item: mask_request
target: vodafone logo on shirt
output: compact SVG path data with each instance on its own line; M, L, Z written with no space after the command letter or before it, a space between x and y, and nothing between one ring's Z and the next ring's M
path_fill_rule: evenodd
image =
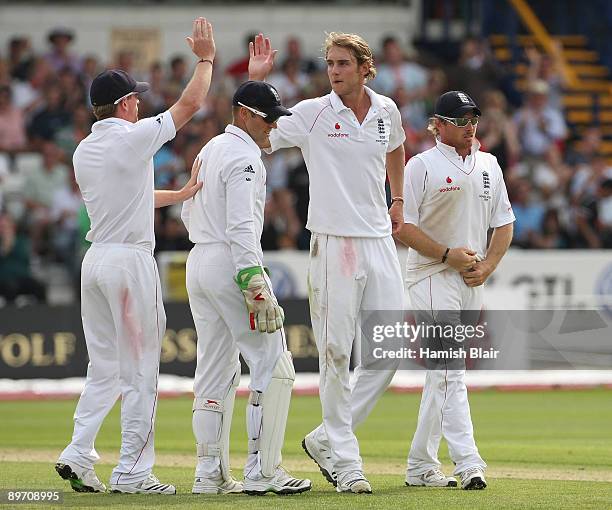
M349 134L348 133L344 133L338 132L341 128L341 126L339 123L335 123L334 128L337 132L336 132L328 133L328 138L349 138Z
M460 191L462 187L458 186L449 186L447 187L442 187L437 190L441 193L457 191Z

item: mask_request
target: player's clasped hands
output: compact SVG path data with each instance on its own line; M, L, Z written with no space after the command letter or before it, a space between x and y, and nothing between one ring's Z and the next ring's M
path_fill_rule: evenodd
M194 20L193 25L193 32L192 37L187 37L186 39L193 53L200 59L214 61L216 51L213 33L213 29L211 23L203 17L199 17Z
M266 281L263 268L257 266L241 270L236 277L236 281L243 293L248 313L249 313L250 329L254 330L257 328L259 332L273 333L282 328L284 320L284 312Z
M447 257L447 263L454 269L461 273L472 270L479 259L475 251L464 247L459 248L451 248Z

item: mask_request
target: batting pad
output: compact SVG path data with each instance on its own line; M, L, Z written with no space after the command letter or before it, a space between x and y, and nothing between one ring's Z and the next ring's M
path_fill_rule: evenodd
M218 457L222 476L225 481L230 479L229 449L231 424L233 414L236 392L240 379L240 366L238 365L235 375L232 379L226 395L222 400L204 397L195 397L193 405L193 429L196 440L196 448L198 460L204 457Z
M247 421L249 437L248 454L258 454L258 462L261 468L261 474L265 477L270 477L274 475L282 460L281 452L284 440L286 425L295 373L290 351L284 351L280 356L273 370L271 382L264 393L251 392L249 399L249 408L247 414Z

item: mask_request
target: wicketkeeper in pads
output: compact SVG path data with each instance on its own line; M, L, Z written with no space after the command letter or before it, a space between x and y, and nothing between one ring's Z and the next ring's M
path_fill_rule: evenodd
M292 478L281 466L281 452L295 372L282 327L284 316L264 267L260 239L262 234L266 188L266 170L261 159L261 148L269 144L269 135L279 117L292 114L282 106L276 89L264 82L250 81L240 85L233 98L233 123L227 126L224 132L205 145L198 156L202 166L198 180L204 182L203 191L184 204L182 216L194 246L187 260L187 289L198 337L197 364L194 385L193 426L198 456L193 493L224 493L245 492L254 496L267 493L292 494L307 491L311 488L310 480ZM250 368L250 393L247 410L248 456L244 471L244 483L232 479L229 463L229 441L234 399L240 376L239 353Z

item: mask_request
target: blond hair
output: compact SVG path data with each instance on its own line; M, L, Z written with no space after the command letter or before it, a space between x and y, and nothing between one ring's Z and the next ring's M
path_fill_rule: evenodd
M101 120L112 117L115 113L118 105L112 104L106 104L108 105L93 106L93 111L94 115L98 121Z
M367 72L365 76L367 80L373 79L376 75L376 68L374 64L374 59L372 51L367 43L361 36L354 34L332 32L327 35L324 46L324 52L326 59L328 53L332 46L335 46L348 49L356 59L358 65L367 64Z
M437 124L440 121L435 117L430 117L428 120L427 131L433 135L435 139L439 138L440 133L439 128Z

